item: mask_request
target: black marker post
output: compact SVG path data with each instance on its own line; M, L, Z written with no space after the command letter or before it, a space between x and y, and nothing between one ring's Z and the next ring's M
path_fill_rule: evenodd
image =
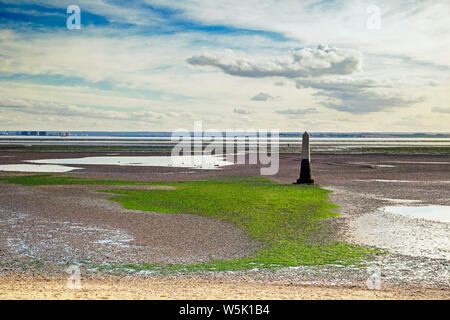
M309 134L305 131L303 135L302 142L302 159L301 163L300 176L294 184L306 184L313 185L315 181L311 178L310 157L310 151Z

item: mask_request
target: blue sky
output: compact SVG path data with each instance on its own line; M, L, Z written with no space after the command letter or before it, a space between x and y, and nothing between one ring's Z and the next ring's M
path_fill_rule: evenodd
M175 1L150 0L142 1L67 1L46 0L42 1L0 1L0 129L67 130L113 130L138 131L192 129L193 120L202 120L205 128L224 130L256 128L289 131L448 131L450 87L450 28L447 15L450 8L448 1L315 1L311 0L261 1L203 1L197 0ZM66 25L68 5L79 5L81 12L81 30L68 30Z

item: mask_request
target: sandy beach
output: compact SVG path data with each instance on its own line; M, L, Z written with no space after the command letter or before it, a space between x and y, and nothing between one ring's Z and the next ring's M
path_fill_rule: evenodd
M44 278L25 276L0 276L0 299L49 299L53 300L66 299L93 299L104 300L109 299L190 300L261 300L333 300L362 299L366 300L377 299L396 299L404 300L415 299L419 300L426 299L448 299L448 294L445 290L396 288L381 290L371 290L360 288L350 288L295 285L285 285L266 283L254 283L198 280L186 279L162 279L158 278L146 279L124 278L119 279L115 278L91 279L82 281L82 288L78 290L67 289L65 278Z

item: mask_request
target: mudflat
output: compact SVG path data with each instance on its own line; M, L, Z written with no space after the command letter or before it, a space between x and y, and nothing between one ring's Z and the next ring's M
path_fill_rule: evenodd
M82 291L72 291L65 288L66 275L63 266L84 261L113 264L142 263L188 263L245 257L255 252L261 246L233 224L211 218L186 214L170 214L123 209L119 204L107 200L108 194L94 192L103 186L81 185L25 186L0 182L0 223L1 298L99 298L238 299L312 299L331 298L395 299L450 298L450 267L448 242L427 235L448 235L449 225L444 223L413 220L383 212L385 206L408 203L412 205L450 205L450 157L445 155L387 154L312 154L312 173L317 184L334 192L329 195L332 202L339 205L340 216L331 222L339 226L337 236L347 242L385 248L389 252L368 263L367 270L341 266L306 266L268 271L260 270L189 275L179 274L165 277L136 272L129 274L128 278L105 274L98 270L82 270ZM236 165L224 167L219 170L193 170L184 168L82 165L82 169L54 175L98 179L115 179L141 181L181 181L200 180L223 176L260 176L259 165ZM35 152L9 151L0 160L0 164L19 163L24 160L95 156L106 155L100 152ZM298 178L300 159L299 154L281 154L279 174L267 178L280 183L292 183ZM370 274L370 268L379 268L383 285L379 290L367 290L366 281ZM391 232L394 224L406 243L383 241ZM1 176L25 175L25 173L2 172ZM42 265L30 265L37 260L47 261ZM143 155L147 153L124 153L124 156ZM377 235L369 232L377 227ZM99 278L91 277L101 273Z

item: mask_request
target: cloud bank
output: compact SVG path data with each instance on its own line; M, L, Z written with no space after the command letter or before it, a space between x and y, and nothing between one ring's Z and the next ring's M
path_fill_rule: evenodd
M69 117L78 117L100 119L121 120L144 121L153 121L165 118L165 115L151 111L123 112L97 109L89 107L81 107L76 105L66 104L62 104L50 102L31 101L19 99L0 98L0 111L2 108L35 115L49 115Z
M313 96L325 98L319 103L324 106L339 111L355 114L361 114L382 111L390 109L394 107L402 107L424 101L424 97L409 97L403 96L397 93L399 87L398 83L384 81L373 78L354 79L345 77L323 80L314 79L296 80L296 85L297 89L310 88L317 90Z

